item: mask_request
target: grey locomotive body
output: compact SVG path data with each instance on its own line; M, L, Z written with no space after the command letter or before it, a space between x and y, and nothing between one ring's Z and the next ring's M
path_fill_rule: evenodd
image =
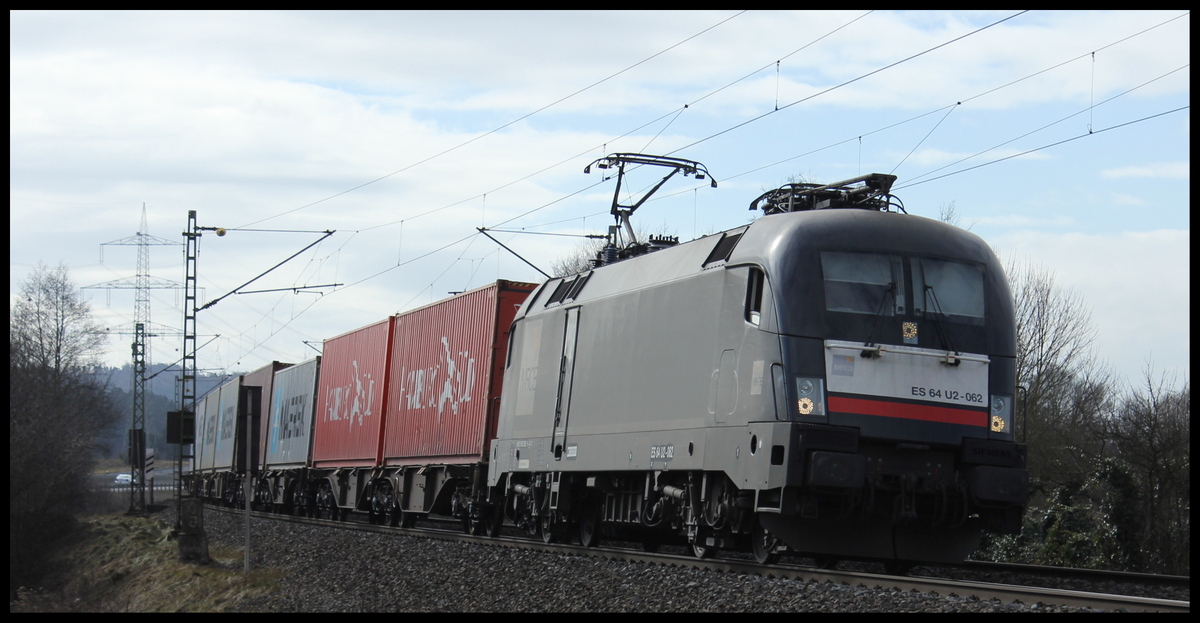
M716 549L751 549L764 561L784 547L822 557L858 557L888 560L962 560L977 544L982 530L1017 531L1027 489L1024 446L1014 441L1015 332L1011 296L998 260L980 237L931 219L873 209L829 209L775 212L739 228L543 284L519 309L511 332L498 427L489 458L490 525L506 518L549 540L575 534L586 544L605 534L654 543L685 541L702 557Z

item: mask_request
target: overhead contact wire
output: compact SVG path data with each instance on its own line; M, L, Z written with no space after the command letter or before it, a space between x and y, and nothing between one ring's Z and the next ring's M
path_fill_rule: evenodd
M552 107L637 67L665 53L722 25L747 12L743 10L697 33L634 64L533 111L473 138L393 172L317 201L247 224L252 225L283 216L324 202L386 179L444 155L504 129Z

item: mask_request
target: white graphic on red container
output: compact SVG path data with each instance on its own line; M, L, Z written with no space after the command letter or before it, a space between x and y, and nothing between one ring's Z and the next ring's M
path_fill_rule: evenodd
M475 359L471 357L468 351L461 351L451 354L447 337L441 337L444 362L429 367L410 370L402 374L404 381L398 406L403 409L418 409L431 408L436 405L439 422L448 402L453 413L457 415L461 403L470 402L475 383ZM444 379L442 375L443 365L445 369Z
M360 374L358 370L358 360L353 360L352 364L354 371L353 380L345 385L333 387L327 400L325 415L327 421L336 421L347 420L347 425L351 428L356 425L362 426L364 419L372 415L371 405L373 401L375 385L375 380L370 373Z

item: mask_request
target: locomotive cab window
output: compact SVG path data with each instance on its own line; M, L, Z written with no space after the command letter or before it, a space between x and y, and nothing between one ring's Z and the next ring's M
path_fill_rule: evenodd
M899 257L879 254L829 251L823 251L821 255L827 311L892 316L905 313L905 302L903 282L903 265Z
M978 325L983 325L985 310L983 269L980 265L956 261L914 257L911 261L913 280L913 298L914 312L919 315L943 318L947 321Z

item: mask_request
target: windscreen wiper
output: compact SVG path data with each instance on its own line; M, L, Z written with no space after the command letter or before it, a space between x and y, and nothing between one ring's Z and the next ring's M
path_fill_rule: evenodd
M878 309L874 316L874 321L871 329L864 343L865 346L870 347L875 345L873 339L880 323L884 306L890 298L894 307L895 305L895 294L896 282L889 282L888 287L885 292ZM879 356L879 349L868 349L862 350L861 357L868 358Z
M955 354L961 354L955 349L947 329L944 325L944 320L946 315L942 309L934 288L928 284L924 284L924 289L931 296L926 299L932 301L936 311L932 316L932 320L942 343L942 347ZM923 312L923 317L927 318L931 318L929 307L927 304ZM958 360L953 360L953 365L958 365Z

